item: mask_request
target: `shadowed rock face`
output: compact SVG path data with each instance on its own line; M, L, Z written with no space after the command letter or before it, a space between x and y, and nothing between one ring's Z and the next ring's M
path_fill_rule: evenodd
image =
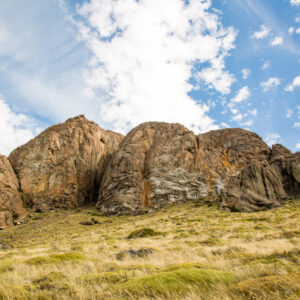
M0 227L10 226L14 223L22 222L27 213L26 212L22 205L22 201L18 190L19 186L17 178L7 157L0 155Z
M238 175L231 178L225 192L224 192L222 197L221 208L225 209L250 212L251 211L257 211L278 206L287 198L292 198L300 195L300 153L298 152L294 154L280 144L275 144L272 148L270 155L266 161L253 161L243 169Z
M221 208L236 211L252 212L280 206L280 201L287 197L280 180L267 161L259 162L254 161L243 169L238 175L231 178L227 187L225 195L222 198Z
M52 126L23 146L19 147L10 154L9 159L14 169L18 175L21 189L28 204L41 210L46 210L50 208L72 208L95 199L106 161L117 148L122 138L122 135L109 131L102 130L96 123L89 121L82 115L77 117L69 119L64 123Z
M288 197L295 197L300 195L300 152L293 154L288 154L285 156L276 157L271 159L271 164L272 168L282 183L284 189Z
M155 122L141 124L130 132L123 140L106 169L99 192L98 205L104 212L113 213L132 213L149 208L160 208L171 202L182 202L200 198L210 194L219 194L227 184L231 176L238 174L243 167L254 158L264 160L270 155L270 149L256 134L240 129L227 129L214 131L198 136L181 125Z

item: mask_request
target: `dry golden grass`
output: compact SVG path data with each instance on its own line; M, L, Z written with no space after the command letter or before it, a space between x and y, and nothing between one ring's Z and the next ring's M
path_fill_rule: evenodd
M300 200L294 200L280 208L256 213L235 213L219 211L216 206L197 206L193 203L171 206L155 213L139 216L105 217L94 208L90 207L69 211L51 212L42 214L36 213L29 223L0 231L0 244L13 247L0 250L0 299L197 299L300 299ZM150 236L128 239L129 234L138 229L151 228ZM89 221L93 218L100 223L90 226L81 225L80 222ZM123 251L143 249L133 256Z

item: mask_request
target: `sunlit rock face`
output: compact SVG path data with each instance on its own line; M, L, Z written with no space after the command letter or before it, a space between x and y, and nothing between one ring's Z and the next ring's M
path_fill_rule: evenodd
M96 196L106 162L109 157L117 148L123 137L119 134L101 129L96 123L89 121L82 115L77 117L69 119L64 123L55 125L49 128L26 144L16 149L10 154L9 159L19 179L20 186L23 192L25 201L29 205L41 210L47 210L53 208L72 208L94 200Z
M142 123L135 128L125 137L106 168L101 186L99 191L98 206L102 211L109 213L134 213L152 208L160 208L172 202L183 202L191 200L204 198L208 195L220 195L226 187L230 177L238 174L242 168L254 158L264 160L270 153L270 149L261 139L258 135L242 129L230 129L218 130L197 136L182 125L157 122Z
M0 227L4 227L14 225L22 222L27 214L25 210L22 205L21 195L19 189L19 184L16 176L9 161L6 156L0 155Z

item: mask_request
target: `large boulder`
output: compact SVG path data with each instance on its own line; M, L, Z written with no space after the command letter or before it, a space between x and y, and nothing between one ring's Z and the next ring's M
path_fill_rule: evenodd
M234 211L253 212L280 206L283 199L287 197L280 180L267 161L260 162L254 161L248 165L236 176L231 177L230 181L222 198L221 207L222 209Z
M55 125L47 129L38 136L12 152L9 157L11 163L18 176L21 188L23 192L27 204L41 210L47 210L53 208L72 208L94 200L97 193L105 165L110 156L117 148L122 139L122 135L101 129L96 123L89 121L82 115L69 119L64 123Z
M9 161L6 156L0 155L0 227L4 227L13 225L23 221L26 215L26 211L23 207L21 197L19 191L19 184L16 176Z
M109 213L134 213L152 208L160 208L171 202L182 202L202 198L210 194L220 194L228 182L230 177L239 173L242 168L254 158L263 160L270 155L270 149L256 134L240 129L225 129L211 132L197 136L182 125L156 122L148 122L140 125L135 128L124 138L105 171L99 192L98 207L103 211Z

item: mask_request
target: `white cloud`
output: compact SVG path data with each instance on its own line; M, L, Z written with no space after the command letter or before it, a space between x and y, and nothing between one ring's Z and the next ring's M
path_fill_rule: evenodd
M295 32L297 33L295 34L300 34L300 28L297 28Z
M251 127L253 124L253 120L249 120L247 121L243 122L239 125L241 125L245 127Z
M12 111L5 101L0 97L0 137L1 135L0 144L0 153L7 155L15 148L26 142L33 137L35 132L34 127L32 120L23 114L19 114Z
M251 73L251 70L249 69L244 68L243 70L242 68L242 77L243 79L247 79Z
M293 112L291 109L287 109L286 112L286 117L289 118L292 116Z
M270 88L275 87L279 85L280 85L281 81L279 78L273 77L271 78L270 78L266 81L265 82L261 82L261 84L260 84L264 92L268 91Z
M264 62L264 63L262 67L263 70L270 68L271 65L269 61L268 61Z
M296 23L300 23L300 17L296 17L295 20Z
M299 149L300 151L300 143L297 143L295 147L296 151L297 150Z
M265 139L266 143L271 147L271 146L280 142L280 138L281 138L279 134L275 133L271 134L269 134Z
M299 87L300 85L300 76L296 76L298 77L295 77L292 83L285 87L285 91L290 91L288 92L294 91L295 87Z
M261 25L260 30L255 32L254 33L251 37L255 39L263 39L267 37L271 31L272 30L265 25Z
M243 114L239 113L231 118L233 119L231 120L236 121L240 121L244 118L247 117L247 114Z
M230 127L227 123L223 122L219 124L221 125L220 126L223 128L230 128Z
M99 89L106 93L106 99L102 98L100 113L101 120L115 130L123 132L142 122L152 120L174 122L179 122L197 132L217 128L212 119L207 115L209 107L193 100L188 94L194 88L188 81L193 75L197 82L197 87L204 84L208 89L212 88L223 94L230 94L230 88L235 79L225 68L225 58L234 47L236 32L233 28L224 28L221 23L218 14L210 11L211 1L190 0L189 3L179 0L145 0L141 1L123 0L90 0L77 9L83 19L82 23L78 23L81 37L93 54L93 65L86 72L86 81L96 94ZM201 68L201 63L208 63L210 67ZM195 62L200 68L194 68Z
M300 122L295 122L293 126L295 128L300 128Z
M271 40L270 44L271 46L275 46L282 45L283 43L283 38L278 36L275 37L275 38Z
M250 112L248 113L254 116L257 116L258 112L257 113L257 109L254 109L252 110L247 111Z
M300 6L300 0L290 0L290 4L293 6Z
M289 27L288 32L291 36L294 32L295 30L295 28L294 27Z
M235 97L231 99L231 102L234 103L239 103L244 101L248 99L251 95L250 91L249 90L248 86L244 86L246 87L241 88L238 92Z

